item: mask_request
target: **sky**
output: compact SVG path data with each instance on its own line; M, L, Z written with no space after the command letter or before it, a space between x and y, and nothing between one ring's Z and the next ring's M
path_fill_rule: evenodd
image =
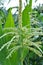
M4 3L4 7L6 7L6 10L10 8L10 7L19 6L19 0L11 0L9 4L7 4L8 2L8 0L6 0ZM43 4L43 0L37 0L36 4L35 1L36 0L33 0L32 4L32 8L33 8L39 5L39 4ZM26 3L25 0L22 0L22 9L24 9L24 2L26 7ZM15 12L16 10L17 9L12 10Z
M39 4L43 4L43 0L37 0L36 4L34 1L34 0L33 1L33 5L32 3L33 7L32 5L33 8L39 5Z
M4 5L6 8L6 9L10 8L8 7L19 6L19 0L11 0L9 4L7 4L8 0L6 0ZM36 4L35 1L36 0L33 0L32 7L36 7L36 6L40 4L38 3L43 4L43 0L37 0ZM22 4L24 7L24 2L26 4L25 0L22 0Z

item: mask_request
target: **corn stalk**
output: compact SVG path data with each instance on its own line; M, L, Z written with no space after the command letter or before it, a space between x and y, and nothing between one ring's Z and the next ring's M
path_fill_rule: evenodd
M22 0L19 0L19 27L21 30L22 26ZM20 50L20 55L21 55L20 62L21 60L21 65L23 65L23 54L21 52L23 50ZM21 40L23 40L22 38ZM22 36L21 35L21 37L22 37Z
M19 28L22 28L22 0L19 0Z

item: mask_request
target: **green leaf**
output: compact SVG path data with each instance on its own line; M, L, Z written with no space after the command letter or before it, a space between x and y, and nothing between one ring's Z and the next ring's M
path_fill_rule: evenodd
M22 14L22 25L27 27L30 28L30 18L28 10L29 10L29 6L27 5L23 11Z
M0 19L0 37L2 34L2 21Z
M10 65L10 64L9 60L6 60L6 55L7 57L8 49L7 51L5 47L0 53L0 64L3 65ZM4 38L0 39L0 47L7 41L5 40L7 39ZM0 20L0 37L3 33L2 28L2 24Z
M6 19L5 28L12 28L13 27L14 29L15 26L13 18L11 11L11 8L8 12L8 15Z
M30 0L29 3L29 12L33 11L32 10L32 0Z
M30 28L31 26L30 18L30 14L32 10L32 0L30 0L29 3L29 5L28 3L22 13L22 25L27 27Z

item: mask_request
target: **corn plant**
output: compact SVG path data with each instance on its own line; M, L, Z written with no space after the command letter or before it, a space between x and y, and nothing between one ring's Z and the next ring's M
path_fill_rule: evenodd
M0 34L0 64L3 65L23 65L23 62L26 56L30 49L30 51L32 51L39 56L42 57L43 51L41 49L41 43L37 42L39 43L35 42L35 44L31 39L32 36L36 35L43 35L43 33L39 32L39 28L38 30L36 29L32 29L34 30L33 32L31 27L30 20L30 14L27 13L30 12L30 8L32 10L31 6L32 6L31 4L30 6L30 2L32 4L32 0L30 0L30 1L29 5L27 5L23 11L22 13L22 0L19 0L19 19L18 24L19 22L18 27L17 29L15 26L15 25L11 12L11 10L9 10L8 16L6 20L6 22L3 29L2 30L1 22L0 24L0 28L2 32L0 32L1 36ZM29 11L28 9L29 7ZM1 35L1 33L2 33L2 34ZM40 34L40 33L41 33L42 34ZM2 59L2 60L1 61L1 59ZM28 65L29 65L29 64L28 63Z

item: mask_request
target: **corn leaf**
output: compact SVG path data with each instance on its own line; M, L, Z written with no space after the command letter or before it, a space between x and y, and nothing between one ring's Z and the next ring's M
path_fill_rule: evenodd
M0 37L2 34L2 23L0 19Z
M22 13L22 25L27 27L30 28L31 26L30 18L30 14L32 10L32 0L30 0L29 3L29 5L28 3Z
M15 24L14 26L14 21L12 16L11 9L9 9L7 18L6 19L5 28L10 28L8 27L12 28L13 27L14 29Z

